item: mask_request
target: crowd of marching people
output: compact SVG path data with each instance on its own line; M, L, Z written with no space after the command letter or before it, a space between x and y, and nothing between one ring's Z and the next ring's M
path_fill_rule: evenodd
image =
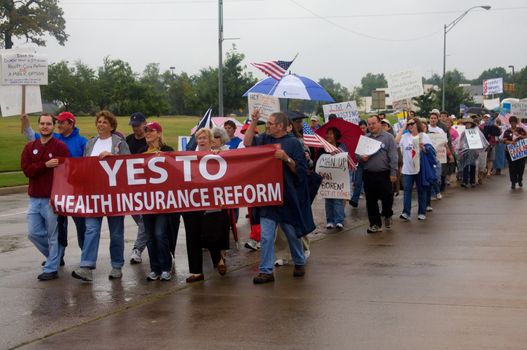
M482 183L486 177L500 174L508 166L512 191L522 187L525 158L512 159L508 147L527 137L525 126L516 116L485 114L457 119L435 109L427 116L417 117L414 112L396 122L390 122L384 114L372 114L357 124L362 135L379 142L382 146L373 154L353 154L354 161L350 159L351 192L348 199L324 198L326 232L337 232L345 229L346 205L354 209L360 206L360 199L364 198L369 223L366 232L373 234L392 228L394 199L402 198L402 212L397 215L401 223L412 220L413 192L417 194L417 220L424 221L432 210L432 200L443 200L443 193L456 183L462 188L468 189ZM307 235L316 229L311 207L323 178L315 171L317 160L325 156L349 151L342 139L342 130L330 123L322 129L317 115L309 118L299 112L274 113L265 120L265 132L259 132L260 112L255 110L243 127L244 139L235 135L237 125L230 119L222 127L200 128L194 134L197 152L220 153L239 148L266 145L279 145L273 156L283 162L283 205L256 207L248 209L250 233L245 248L260 252L259 272L252 281L256 284L274 282L273 268L293 262L293 277L304 277L306 262L311 252ZM38 132L32 129L26 115L21 118L27 143L21 157L22 170L29 179L28 237L45 258L39 280L51 280L58 277L59 266L64 265L65 250L68 245L68 217L55 215L49 202L53 178L53 169L59 166L59 157L97 157L101 159L118 155L172 152L173 148L165 143L162 124L149 122L143 113L132 113L129 122L133 132L126 137L118 131L117 119L110 111L100 111L95 118L96 136L88 140L81 135L73 113L63 112L55 116L43 113L38 119ZM142 264L145 247L148 252L150 271L145 278L149 281L171 281L175 273L174 258L181 218L184 224L189 272L187 283L204 280L203 253L209 254L213 265L221 276L227 273L226 252L229 248L230 230L235 231L240 209L218 209L131 216L137 225L137 234L129 260L131 264ZM92 282L97 262L103 217L72 217L81 254L78 267L72 271L73 278ZM106 216L109 231L111 270L108 279L120 279L125 261L124 216ZM305 140L306 136L324 129L322 147L314 148Z

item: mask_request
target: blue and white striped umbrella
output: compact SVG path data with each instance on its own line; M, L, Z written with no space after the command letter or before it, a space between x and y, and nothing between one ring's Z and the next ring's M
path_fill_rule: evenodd
M280 81L270 78L265 79L258 82L243 95L245 98L250 93L260 93L286 99L295 99L310 100L334 102L334 100L320 84L306 77L290 74L284 76Z

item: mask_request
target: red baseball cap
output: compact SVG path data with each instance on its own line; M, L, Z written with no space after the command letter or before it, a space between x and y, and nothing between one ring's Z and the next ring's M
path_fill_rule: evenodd
M75 124L76 120L76 118L72 113L68 112L61 112L56 116L56 120L61 121L61 122L64 121L68 120Z
M145 129L156 130L158 132L162 132L162 128L160 124L156 122L150 122L145 125Z

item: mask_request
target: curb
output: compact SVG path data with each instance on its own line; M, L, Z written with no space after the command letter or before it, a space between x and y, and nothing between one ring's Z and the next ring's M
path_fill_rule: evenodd
M28 185L24 185L20 186L16 186L10 187L0 188L0 196L9 195L13 194L26 193L28 188Z

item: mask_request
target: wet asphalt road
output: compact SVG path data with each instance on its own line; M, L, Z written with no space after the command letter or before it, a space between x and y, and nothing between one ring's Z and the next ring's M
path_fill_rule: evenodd
M184 232L181 226L176 256L177 280L169 283L146 283L147 261L137 266L125 265L123 281L109 281L106 274L110 271L107 232L103 234L94 284L82 283L69 276L79 259L79 250L73 237L66 254L66 264L58 280L43 283L36 280L42 258L25 237L25 195L0 196L0 312L0 348L4 349L24 345L22 349L266 349L270 348L289 349L525 349L527 342L525 321L527 317L527 206L524 190L510 191L506 176L491 178L486 184L470 190L450 189L441 201L433 202L434 210L424 222L412 221L405 224L396 219L392 229L376 235L366 235L364 203L357 209L346 208L346 231L327 235L322 229L313 237L312 251L305 278L292 278L292 266L277 268L275 283L259 286L251 284L258 257L242 248L229 251L227 276L219 277L206 258L207 281L189 286L183 282L188 272L185 251ZM126 220L127 257L136 233L132 220ZM323 202L317 202L314 211L320 228L323 223ZM245 219L241 219L239 227L241 239L246 240L248 229Z

